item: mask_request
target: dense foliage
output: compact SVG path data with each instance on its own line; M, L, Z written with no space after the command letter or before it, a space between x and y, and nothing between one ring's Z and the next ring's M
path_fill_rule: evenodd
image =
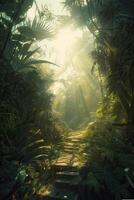
M13 0L11 1L0 1L0 12L1 10L0 19L0 143L1 147L0 152L0 199L28 199L40 188L39 179L41 175L45 177L46 170L50 165L51 160L55 155L54 150L56 153L56 144L58 144L61 139L60 129L57 129L56 122L53 117L51 108L52 96L48 89L52 81L50 74L42 74L38 67L41 63L52 64L50 61L35 59L38 50L36 42L46 38L51 37L51 31L48 24L46 15L39 15L34 18L32 22L27 20L27 10L32 6L33 2L32 0Z
M92 67L98 66L100 72L104 78L103 83L107 86L106 90L104 94L108 95L111 93L118 98L124 112L123 119L126 123L133 124L133 87L133 67L132 69L133 61L133 33L132 35L134 19L133 13L134 7L133 1L128 2L124 1L113 0L103 1L81 1L77 0L75 1L66 1L66 6L68 6L74 18L78 21L80 25L87 27L94 36L95 44L95 48L92 54L94 61L94 66Z
M101 81L103 101L101 103L97 112L97 121L100 120L98 126L98 122L94 124L94 128L88 131L88 138L89 138L85 152L87 152L87 162L89 178L88 179L90 187L95 189L96 193L101 189L105 191L104 197L101 192L98 198L103 199L108 197L113 199L132 198L133 184L133 147L134 142L133 137L134 115L133 117L134 109L133 107L134 103L134 89L133 80L134 76L133 65L134 60L133 55L134 50L133 43L134 9L134 5L133 1L108 0L109 1L101 0L88 0L84 1L76 0L66 0L65 4L69 9L71 14L77 23L77 26L83 27L87 27L89 31L93 34L95 43L94 50L92 54L94 61L92 72L98 70L101 77ZM126 175L124 169L131 174Z
M87 160L88 176L83 180L85 185L89 187L91 191L97 194L97 199L108 199L106 198L113 199L133 198L133 171L134 167L133 152L133 145L129 143L126 137L125 130L124 128L120 128L114 127L110 121L99 120L88 128L87 135L85 141L85 150L86 154L85 159Z

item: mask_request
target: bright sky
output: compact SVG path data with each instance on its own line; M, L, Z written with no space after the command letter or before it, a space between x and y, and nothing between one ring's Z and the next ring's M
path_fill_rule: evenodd
M63 11L63 4L61 3L65 0L36 0L37 4L42 5L47 4L50 9L56 14L62 13Z
M41 6L47 5L49 9L53 14L57 15L61 15L66 13L66 9L65 11L64 6L63 4L64 0L36 0L36 2L39 8L41 8ZM29 9L28 13L28 17L31 18L33 18L35 14L36 7L34 3L33 6L31 9Z

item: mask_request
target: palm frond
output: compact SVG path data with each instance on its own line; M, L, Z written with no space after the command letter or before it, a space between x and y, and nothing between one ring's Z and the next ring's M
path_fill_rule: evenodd
M43 64L49 64L54 65L58 67L60 67L60 66L50 61L44 60L36 60L32 59L34 60L30 60L25 63L24 64L24 65L29 66L29 65L32 66L30 65Z
M34 21L28 20L24 26L18 27L18 31L28 39L32 40L31 39L31 37L34 41L35 39L37 40L41 40L45 39L50 38L53 36L53 31L52 27L48 24L46 20L42 18L41 19L38 17L36 17L32 20Z

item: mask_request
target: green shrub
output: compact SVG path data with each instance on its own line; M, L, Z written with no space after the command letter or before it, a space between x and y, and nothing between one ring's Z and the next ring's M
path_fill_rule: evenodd
M85 152L87 153L86 157L89 168L87 178L85 181L89 186L90 190L93 190L97 192L106 191L108 190L109 194L113 199L132 198L132 187L133 187L131 183L134 178L134 168L133 149L132 145L128 143L125 134L125 130L122 128L118 129L113 126L110 122L101 120L91 125L91 128L88 129L86 141L86 147Z

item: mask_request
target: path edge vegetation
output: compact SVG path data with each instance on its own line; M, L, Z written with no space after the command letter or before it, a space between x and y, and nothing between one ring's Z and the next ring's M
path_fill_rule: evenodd
M45 68L48 65L56 65L55 63L45 60L36 59L39 49L36 44L37 42L47 38L51 38L52 32L49 22L49 11L40 13L39 9L37 15L33 20L29 21L27 19L27 12L35 2L32 0L18 0L5 1L1 0L0 3L0 143L1 147L0 152L0 200L15 199L29 199L38 192L41 186L41 181L46 185L51 173L51 162L58 157L59 151L61 147L62 137L62 128L58 120L53 116L52 109L52 103L53 95L50 93L49 88L52 83L52 75L47 73L42 74L41 67Z
M134 198L134 186L133 182L134 178L134 159L133 151L134 141L133 137L134 131L134 115L133 117L134 109L133 107L134 103L134 89L133 80L134 76L133 65L134 62L133 55L134 50L133 41L134 12L134 4L132 1L108 0L109 1L101 0L88 0L84 1L76 0L66 0L64 3L70 13L71 18L75 21L78 27L85 28L93 35L95 45L91 55L94 60L94 62L91 73L98 70L100 76L101 82L102 101L96 113L96 121L87 127L87 136L85 140L86 147L85 148L85 158L87 162L85 166L86 178L84 181L86 190L85 198L90 198L92 191L94 195L93 199L115 199Z

